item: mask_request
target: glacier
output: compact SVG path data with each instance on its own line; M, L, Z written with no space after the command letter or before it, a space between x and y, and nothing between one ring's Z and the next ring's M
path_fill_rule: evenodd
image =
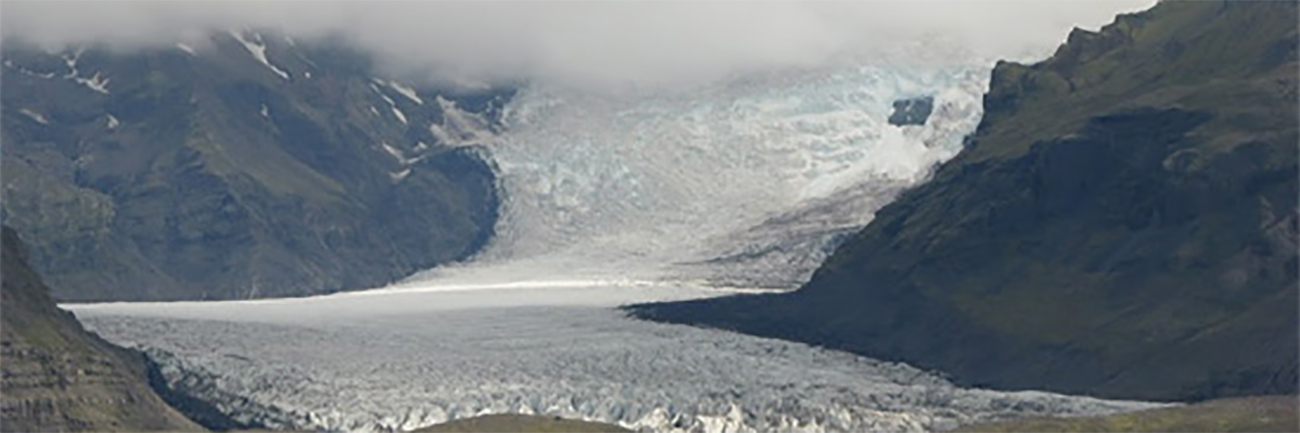
M72 308L87 327L112 341L147 351L172 387L205 400L242 423L275 428L369 432L404 431L458 418L494 413L544 414L613 423L644 431L681 432L822 431L920 431L950 429L960 423L1017 416L1101 414L1161 406L1153 403L1110 401L1030 391L1006 392L957 388L939 375L907 366L799 344L720 331L628 319L614 307L625 303L672 300L716 295L719 289L663 284L569 283L468 286L347 293L313 298L216 302L135 303L79 305Z
M704 282L716 286L791 288L803 282L825 255L836 237L865 226L876 209L902 189L923 179L935 165L959 152L963 137L978 125L990 68L980 63L941 65L889 65L878 61L873 64L755 74L692 92L647 92L611 96L556 86L536 85L522 89L505 111L502 130L487 148L498 169L504 203L494 239L484 251L463 266L446 266L413 276L403 284L417 286L427 282L493 283L562 279ZM897 127L886 123L894 100L925 95L935 97L935 110L926 125Z
M404 431L453 419L493 413L533 413L614 423L637 430L675 432L820 431L923 431L948 429L967 422L1025 416L1105 414L1161 406L1154 403L1104 400L1031 391L1006 392L956 387L938 373L805 345L714 330L639 321L627 317L616 307L632 303L692 299L751 291L788 290L803 282L840 241L869 222L873 212L956 153L979 122L991 63L947 55L942 61L916 62L884 58L747 74L688 91L636 90L600 94L542 82L523 87L497 120L466 112L438 97L445 118L429 127L444 145L472 146L495 163L503 202L494 240L470 260L421 272L387 288L309 298L218 302L66 304L88 327L113 342L147 351L170 386L207 402L239 422L264 427L363 432ZM935 109L925 125L894 126L887 123L895 99L933 96Z

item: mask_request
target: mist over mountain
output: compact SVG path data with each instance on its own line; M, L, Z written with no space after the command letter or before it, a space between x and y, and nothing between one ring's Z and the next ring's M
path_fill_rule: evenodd
M343 37L376 56L385 73L415 80L489 82L496 80L544 80L588 89L625 90L648 87L663 91L757 71L824 66L854 55L923 39L958 40L964 49L984 59L1038 57L1048 54L1073 26L1096 28L1118 12L1137 10L1152 4L1152 0L1031 2L701 2L280 2L251 3L208 0L184 3L133 1L74 4L54 2L17 2L5 6L3 33L6 38L19 37L56 50L75 43L98 42L118 48L168 47L176 42L203 43L211 30L265 28L305 39L329 34ZM989 32L989 28L1016 27L1016 32Z
M42 276L55 300L106 341L75 337L109 353L145 354L149 385L203 427L377 432L404 431L496 413L593 420L639 431L932 431L1021 418L1090 417L1101 424L1198 412L1168 402L1296 392L1297 168L1295 3L1219 2L563 2L208 2L5 2L0 20L0 129L4 223L28 244L20 276ZM27 397L5 410L21 423L72 420L57 409L82 365L39 347L50 328L80 332L51 302L11 303L8 242L5 276L6 372L20 372ZM96 420L131 427L157 398L131 387L124 412ZM139 371L134 361L96 355L87 361ZM1250 406L1247 400L1204 406L1231 412Z

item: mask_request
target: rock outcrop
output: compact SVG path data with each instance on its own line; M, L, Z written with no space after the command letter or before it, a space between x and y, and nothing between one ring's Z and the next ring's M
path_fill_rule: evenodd
M0 368L4 393L0 397L0 430L12 432L63 431L200 431L204 430L167 405L149 386L146 360L142 354L115 346L84 330L71 314L56 307L40 278L26 263L27 253L16 233L8 227L3 227L3 250L0 256L3 266L0 305L3 326L0 331Z

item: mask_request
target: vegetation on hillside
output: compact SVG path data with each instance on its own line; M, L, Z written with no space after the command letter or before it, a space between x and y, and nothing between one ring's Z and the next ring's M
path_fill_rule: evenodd
M869 226L838 249L803 288L790 294L744 296L630 308L633 313L649 319L690 323L807 342L942 371L961 384L1014 389L1039 389L1119 398L1189 400L1297 391L1297 243L1300 239L1297 174L1297 2L1182 2L1168 1L1143 12L1121 16L1097 33L1076 29L1051 59L1032 65L1000 63L995 68L982 122L965 151L938 169L931 180L881 210Z
M27 252L15 232L6 226L3 230L2 277L0 284L0 368L3 392L0 396L0 431L13 432L56 431L200 431L204 430L168 406L147 385L146 361L140 353L117 347L84 330L71 314L56 308L39 276L26 264Z

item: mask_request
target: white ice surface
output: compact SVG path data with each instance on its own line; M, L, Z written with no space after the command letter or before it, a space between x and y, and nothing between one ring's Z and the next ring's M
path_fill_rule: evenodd
M627 303L715 296L724 292L678 285L572 281L547 284L524 283L502 286L455 286L353 293L301 299L219 302L131 303L68 306L93 330L119 344L147 348L162 365L165 377L240 419L283 428L364 431L408 430L452 419L491 413L536 413L609 422L646 431L914 431L953 427L956 423L1013 416L1098 414L1152 407L1144 403L1107 401L1037 392L1000 392L957 388L939 377L910 367L792 343L712 330L631 320L612 307Z

